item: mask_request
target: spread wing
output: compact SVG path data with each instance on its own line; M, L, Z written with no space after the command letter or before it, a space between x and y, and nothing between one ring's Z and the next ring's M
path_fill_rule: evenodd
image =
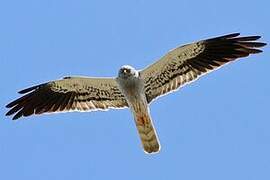
M53 81L39 85L28 88L21 91L19 93L24 95L18 99L10 103L5 107L11 108L6 115L11 115L15 114L13 120L17 119L23 116L28 116L34 114L50 113L54 112L73 111L83 111L100 110L104 110L110 108L123 108L128 106L125 98L118 88L117 84L115 80L111 78L95 78L73 77L67 77L61 80Z
M254 42L260 38L260 36L256 36L238 37L240 33L236 33L200 41L179 47L171 51L158 61L140 72L141 77L145 80L145 91L147 99L149 103L157 97L179 88L195 80L199 77L220 67L239 58L262 52L259 48L267 44L266 43Z

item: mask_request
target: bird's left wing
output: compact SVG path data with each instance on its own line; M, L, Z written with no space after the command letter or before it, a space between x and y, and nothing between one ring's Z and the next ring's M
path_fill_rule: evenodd
M240 33L236 33L200 41L179 47L171 51L155 63L140 71L140 76L145 80L145 92L148 103L157 97L177 89L195 80L199 77L220 67L225 64L233 61L238 58L249 56L247 55L263 52L258 48L267 44L255 41L261 37L259 36L238 37Z
M97 78L75 77L66 77L65 79L53 81L39 85L35 86L19 91L19 93L24 95L16 100L6 105L7 108L11 108L6 115L11 115L15 114L13 120L17 119L23 116L28 116L34 114L51 113L55 112L74 111L80 111L103 110L110 108L123 108L128 106L125 98L118 88L116 81L112 78Z

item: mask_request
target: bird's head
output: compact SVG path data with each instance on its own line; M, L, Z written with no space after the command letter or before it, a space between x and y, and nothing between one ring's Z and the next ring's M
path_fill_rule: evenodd
M136 70L132 67L128 65L125 65L121 67L118 73L118 77L124 78L135 77L135 78L139 76L139 74L137 70Z

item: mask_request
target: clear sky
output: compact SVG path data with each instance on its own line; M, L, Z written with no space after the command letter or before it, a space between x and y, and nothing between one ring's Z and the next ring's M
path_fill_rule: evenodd
M175 93L166 96L151 104L151 112L162 146L161 153L153 155L147 155L142 151L132 115L128 109L103 112L81 113L67 113L28 117L16 122L4 116L7 110L4 106L10 101L18 97L17 91L29 86L70 75L99 76L116 76L120 65L128 64L140 69L160 58L169 50L179 45L206 38L240 31L244 35L263 35L262 41L270 43L269 1L229 0L224 1L210 0L199 1L189 0L112 0L9 0L0 2L0 76L1 80L0 115L0 179L17 180L17 179L28 180L121 179L136 180L140 179L227 180L270 180L270 119L269 46L264 48L264 53L242 59L208 75Z

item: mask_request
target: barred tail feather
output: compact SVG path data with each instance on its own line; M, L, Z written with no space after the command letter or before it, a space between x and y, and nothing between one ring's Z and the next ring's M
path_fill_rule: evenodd
M159 152L160 148L160 144L154 127L151 119L149 115L150 114L142 113L144 114L138 113L140 114L136 113L135 118L137 129L140 136L141 141L145 152L148 153L155 153Z

